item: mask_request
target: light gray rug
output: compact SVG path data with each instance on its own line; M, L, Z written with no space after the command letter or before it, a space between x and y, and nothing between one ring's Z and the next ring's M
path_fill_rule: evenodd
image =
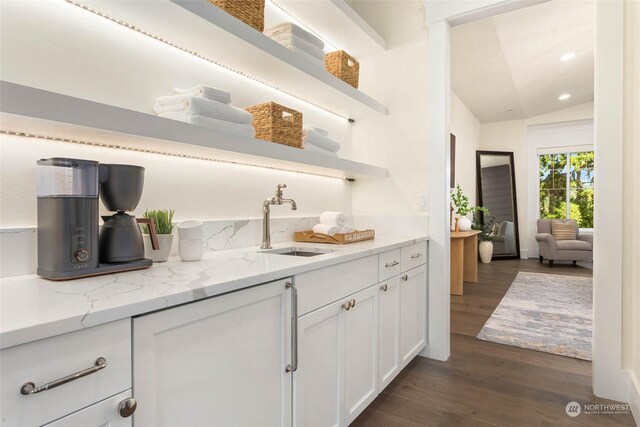
M538 273L519 272L509 289L476 339L587 360L591 360L592 334L592 278Z

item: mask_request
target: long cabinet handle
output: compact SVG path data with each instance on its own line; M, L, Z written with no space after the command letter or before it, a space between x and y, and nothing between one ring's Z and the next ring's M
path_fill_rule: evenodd
M62 385L86 376L94 373L107 367L107 362L105 358L99 357L95 362L94 366L91 367L53 381L37 387L33 382L27 382L23 384L20 391L22 395L30 395L35 394L55 388Z
M285 284L286 289L291 289L292 294L291 305L291 353L291 364L287 365L286 372L296 372L298 365L298 296L297 289L293 283L289 282Z
M422 255L422 253L414 253L416 254L412 254L411 257L412 259L416 259L421 257Z
M385 263L385 267L388 268L393 267L398 265L400 263L396 260L392 261L394 262L389 263Z

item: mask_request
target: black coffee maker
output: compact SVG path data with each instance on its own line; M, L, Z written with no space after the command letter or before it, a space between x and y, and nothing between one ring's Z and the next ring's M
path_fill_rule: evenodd
M152 261L144 258L144 245L138 223L146 223L149 228L153 249L159 248L153 220L139 219L126 213L134 210L141 197L144 180L144 167L130 165L100 164L94 161L64 158L52 158L38 161L38 275L54 280L62 280L145 268L152 265ZM110 216L103 216L104 224L98 234L98 195L108 210L117 212Z

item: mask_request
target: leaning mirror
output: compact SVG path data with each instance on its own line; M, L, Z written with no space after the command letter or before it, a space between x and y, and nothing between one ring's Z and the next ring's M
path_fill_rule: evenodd
M519 238L514 162L513 152L476 151L476 160L478 205L487 208L490 213L480 217L481 224L487 224L492 237L494 259L520 259Z

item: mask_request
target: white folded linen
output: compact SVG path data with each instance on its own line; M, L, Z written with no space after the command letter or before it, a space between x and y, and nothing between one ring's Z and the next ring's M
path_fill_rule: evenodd
M264 34L270 37L273 37L282 34L293 34L300 38L304 39L304 40L320 49L324 49L324 42L320 39L311 33L305 30L293 23L289 22L285 22L265 30Z
M340 227L336 227L338 228L338 233L343 234L350 233L354 231L354 226L350 224L345 224Z
M180 95L184 95L200 97L220 102L226 104L230 104L231 100L231 95L229 92L216 88L200 84L187 89L174 88L174 92Z
M248 111L229 105L220 102L198 97L183 95L173 95L177 102L173 104L167 104L168 100L163 97L156 99L153 109L156 114L160 114L172 112L181 112L187 115L198 115L235 123L248 124L252 124L252 116ZM161 99L160 103L157 99Z
M273 40L286 47L294 47L302 50L312 56L324 61L324 53L323 49L319 48L302 38L290 33L282 33L272 37Z
M302 127L306 130L314 131L315 132L323 136L329 136L329 132L326 130L322 128L320 128L314 125L305 125Z
M209 128L223 132L254 138L256 132L254 127L249 124L240 124L216 119L204 116L196 115L188 115L178 112L161 113L159 116L164 118L176 120L191 124Z
M311 55L303 50L295 47L287 47L285 46L287 49L304 58L315 65L319 67L324 68L324 61Z
M303 130L303 141L307 144L315 145L316 146L332 152L336 152L340 150L340 144L333 140L314 131L310 130Z
M326 211L321 214L319 218L319 223L321 224L332 225L337 227L341 227L347 223L348 219L346 215L340 212L332 211Z
M313 226L313 232L315 233L324 234L332 236L338 233L338 228L336 226L327 224L317 224Z
M327 150L311 144L307 144L303 143L303 149L308 151L311 152L326 155L337 157L338 156L336 152L329 151Z

